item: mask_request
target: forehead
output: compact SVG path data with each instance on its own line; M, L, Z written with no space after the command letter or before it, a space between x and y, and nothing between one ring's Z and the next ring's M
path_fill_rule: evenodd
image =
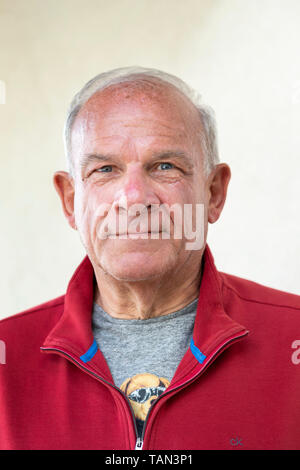
M178 145L179 141L194 141L202 126L200 116L197 109L189 99L173 86L156 79L148 78L140 78L136 80L112 85L95 93L82 107L75 119L72 131L72 146L73 150L82 146L93 145L93 142L98 144L112 140L121 140L129 137L136 140L148 138L149 142L155 138L174 140Z

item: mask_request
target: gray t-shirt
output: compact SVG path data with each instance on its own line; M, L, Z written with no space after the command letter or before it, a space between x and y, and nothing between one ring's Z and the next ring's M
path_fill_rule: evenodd
M93 333L99 348L103 354L110 369L115 385L121 389L128 397L132 406L136 419L139 435L141 435L144 422L151 405L156 399L168 386L179 364L190 344L198 302L197 298L180 310L163 316L147 319L121 319L112 317L103 310L98 304L94 303L92 318Z

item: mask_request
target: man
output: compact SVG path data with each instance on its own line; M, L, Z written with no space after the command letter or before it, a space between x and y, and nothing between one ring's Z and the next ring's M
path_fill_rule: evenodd
M78 231L87 254L71 279L65 295L3 320L0 326L0 338L6 343L7 363L0 367L0 413L1 419L0 447L7 449L300 449L300 367L298 358L300 322L300 298L235 276L218 272L206 241L209 224L217 221L224 205L230 176L230 166L218 161L213 112L201 103L181 80L159 71L139 68L124 68L99 75L85 85L72 102L65 128L66 153L69 160L69 172L59 171L54 174L54 183L70 226Z

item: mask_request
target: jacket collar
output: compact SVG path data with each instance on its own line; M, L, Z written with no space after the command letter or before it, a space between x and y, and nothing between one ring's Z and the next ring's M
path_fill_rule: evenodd
M76 270L69 283L65 297L63 313L58 322L45 339L41 349L51 349L62 350L70 354L78 361L86 363L109 381L113 380L102 353L98 350L97 345L93 337L92 326L92 311L93 307L95 279L93 267L87 255ZM181 378L202 362L228 339L238 335L244 335L248 333L245 327L235 321L225 312L222 293L222 279L216 268L212 254L207 243L203 256L203 269L192 341L190 349L183 359L181 366L176 372L176 378Z
M213 256L207 243L204 254L204 261L203 274L200 286L196 317L195 322L193 339L197 347L207 356L223 341L228 337L240 332L247 331L244 326L233 320L225 310L223 294L223 282L221 276L217 270L215 265Z

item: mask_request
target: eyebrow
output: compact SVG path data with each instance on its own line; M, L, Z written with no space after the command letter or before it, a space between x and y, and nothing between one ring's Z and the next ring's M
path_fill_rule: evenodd
M114 155L110 155L92 154L87 154L83 156L81 161L80 164L80 168L83 170L87 167L89 163L91 163L95 161L100 161L98 162L104 161L102 162L116 160L115 156Z
M158 160L174 160L180 163L184 164L188 171L194 169L194 164L190 158L181 150L169 150L158 153L154 153L146 163L146 168L154 162ZM120 158L114 155L106 155L94 153L90 154L83 155L80 165L82 171L91 163L96 161L99 162L105 162L109 161L112 162L116 162L120 161Z

